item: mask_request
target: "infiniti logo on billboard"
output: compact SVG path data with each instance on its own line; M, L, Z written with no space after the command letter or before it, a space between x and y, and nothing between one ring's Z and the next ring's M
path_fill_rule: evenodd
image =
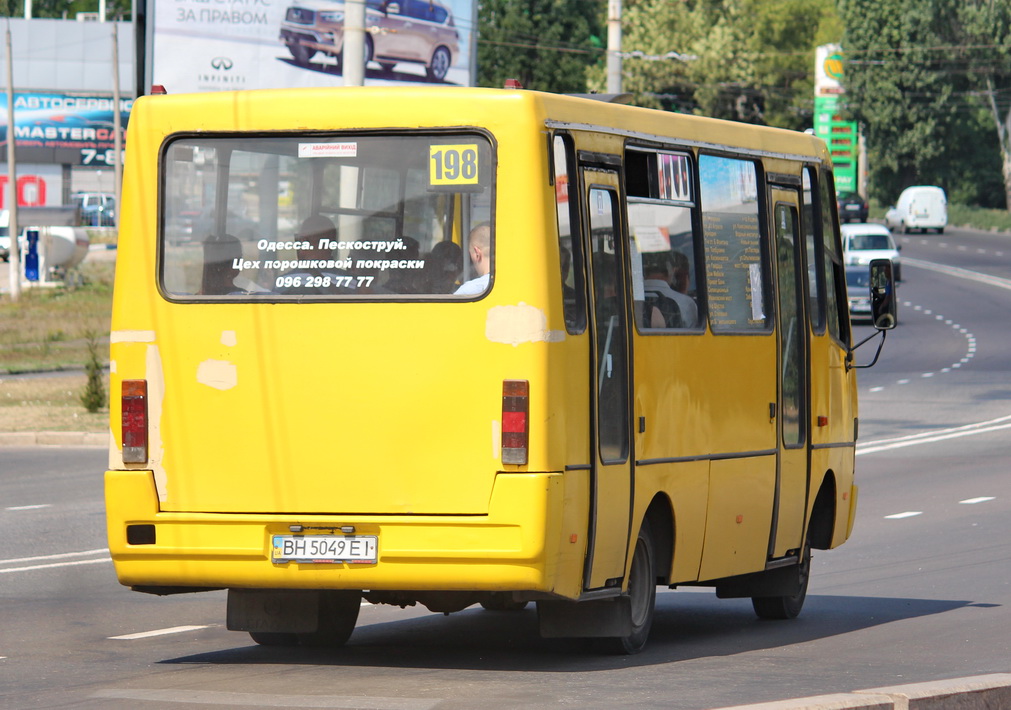
M212 71L203 71L198 74L198 81L201 89L206 90L229 89L238 89L245 88L247 78L236 66L236 62L233 58L224 56L216 56L209 60L209 64Z

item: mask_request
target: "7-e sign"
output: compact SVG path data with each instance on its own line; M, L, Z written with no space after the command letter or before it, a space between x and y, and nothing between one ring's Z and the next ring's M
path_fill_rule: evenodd
M114 166L116 163L114 149L101 150L93 149L81 149L81 165L103 165ZM123 162L121 158L120 165Z

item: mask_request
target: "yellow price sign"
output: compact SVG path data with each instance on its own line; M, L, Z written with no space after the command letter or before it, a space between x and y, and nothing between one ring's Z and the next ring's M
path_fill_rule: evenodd
M430 186L479 185L479 150L477 144L445 144L430 146Z

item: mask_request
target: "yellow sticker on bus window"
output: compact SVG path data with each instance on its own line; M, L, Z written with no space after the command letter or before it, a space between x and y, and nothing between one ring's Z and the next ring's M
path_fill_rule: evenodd
M430 174L429 185L434 186L479 185L479 152L477 144L443 144L430 146Z

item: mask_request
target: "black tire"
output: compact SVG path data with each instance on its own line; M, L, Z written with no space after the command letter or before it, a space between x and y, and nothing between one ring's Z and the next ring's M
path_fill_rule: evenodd
M426 69L428 77L434 81L443 81L451 65L451 56L449 50L445 47L440 46L434 52L430 62Z
M395 63L391 62L379 62L382 71L386 73L391 73L396 65Z
M299 642L304 646L319 647L336 647L343 646L351 636L356 624L361 604L361 592L356 590L332 590L321 593L318 630L314 632L297 634Z
M783 620L796 618L800 613L805 601L809 583L811 562L811 551L810 544L805 543L804 552L799 566L800 582L800 589L796 594L788 596L766 597L753 597L752 601L754 610L757 616L762 619Z
M374 44L372 39L367 33L365 37L364 47L363 68L367 68L368 63L374 58Z
M249 635L253 641L259 645L274 647L290 647L298 645L298 636L293 633L255 632L249 632Z
M514 601L508 594L502 593L494 593L490 599L480 602L480 605L485 609L491 611L513 612L525 609L528 604L526 601Z
M630 609L632 630L629 636L597 639L597 648L603 652L615 655L631 655L640 652L645 646L653 620L656 596L656 564L655 551L648 521L644 520L638 534L629 575L628 594L630 601Z
M287 46L297 64L308 64L311 58L316 54L316 50L311 48L306 47L297 40Z

